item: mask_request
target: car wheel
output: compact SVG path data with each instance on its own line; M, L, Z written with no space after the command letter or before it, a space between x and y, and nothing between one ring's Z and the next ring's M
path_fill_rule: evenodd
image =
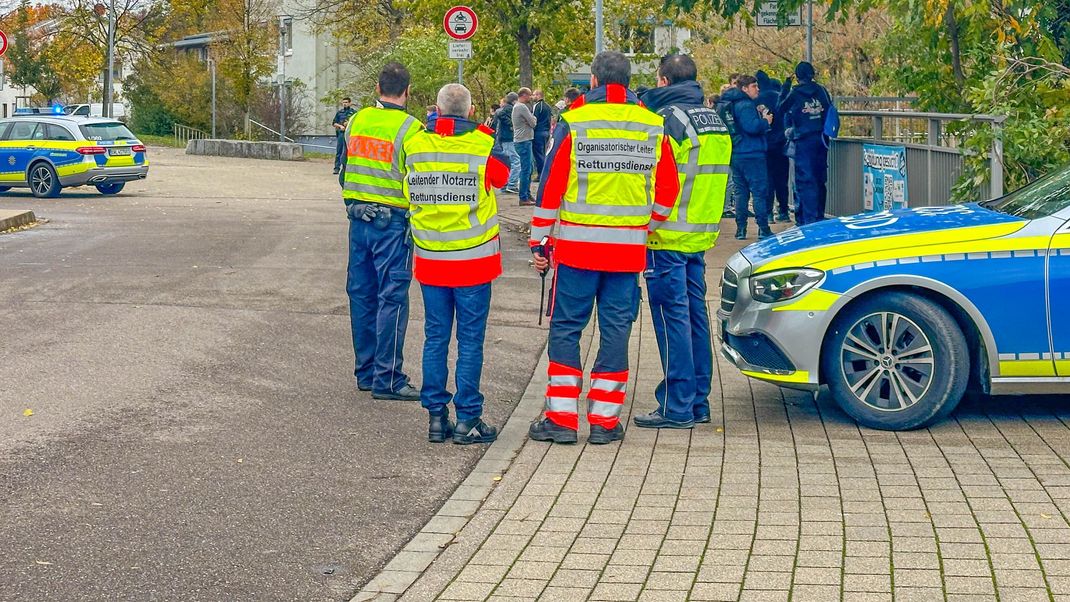
M40 198L48 198L57 196L60 192L61 186L57 175L53 167L49 164L45 162L40 162L35 164L30 168L29 181L30 187L34 196Z
M837 317L830 330L822 359L823 373L833 396L844 411L864 426L887 430L906 430L924 427L950 414L960 401L967 387L970 368L967 342L957 323L945 309L923 297L898 292L884 294L863 300Z
M125 182L116 183L100 184L96 185L97 190L102 194L107 195L113 195L118 193L124 188Z

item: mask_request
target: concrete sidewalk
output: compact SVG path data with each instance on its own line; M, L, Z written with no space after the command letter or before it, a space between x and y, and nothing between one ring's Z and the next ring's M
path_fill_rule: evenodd
M554 446L525 439L527 424L542 410L545 358L502 434L458 491L416 537L354 600L815 600L1055 600L1070 596L1070 432L1070 405L1059 399L1000 399L966 403L952 418L927 430L899 434L860 429L829 401L748 380L718 355L711 401L714 422L688 431L656 431L634 428L629 417L654 408L653 389L662 377L653 332L645 304L631 344L632 381L625 411L627 438L620 444L589 446L582 426L578 446ZM708 255L709 309L715 314L722 263L740 245L728 236Z

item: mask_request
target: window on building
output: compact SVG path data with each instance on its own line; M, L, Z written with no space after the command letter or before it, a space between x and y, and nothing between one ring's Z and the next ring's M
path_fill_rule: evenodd
M291 17L280 17L280 43L283 55L289 56L293 54L293 21Z

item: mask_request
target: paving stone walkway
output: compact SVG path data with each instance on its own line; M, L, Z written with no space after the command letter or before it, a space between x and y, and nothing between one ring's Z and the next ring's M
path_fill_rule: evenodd
M691 431L657 431L635 428L629 418L654 408L653 391L661 376L653 330L645 306L630 345L633 376L626 407L627 437L621 444L589 446L582 426L578 446L557 446L526 440L526 425L542 408L545 359L501 437L443 510L354 600L642 600L807 601L1070 600L1070 398L1000 398L966 402L950 419L926 430L898 433L860 429L823 394L820 399L746 379L718 354L711 402L714 420ZM726 241L709 255L710 313L715 312L721 266L738 245Z

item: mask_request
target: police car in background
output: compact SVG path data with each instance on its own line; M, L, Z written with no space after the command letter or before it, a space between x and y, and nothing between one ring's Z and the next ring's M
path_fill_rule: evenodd
M0 193L15 187L28 187L35 197L56 197L62 188L93 184L101 194L114 195L121 191L127 181L146 179L149 165L145 146L121 123L113 119L65 116L60 109L59 114L25 111L11 118L0 120Z
M993 394L1070 393L1070 167L1000 198L982 203L879 212L829 220L788 231L743 249L729 260L722 279L721 319L722 353L748 376L783 386L815 391L825 383L841 408L866 427L897 430L925 427L952 412L969 386Z

